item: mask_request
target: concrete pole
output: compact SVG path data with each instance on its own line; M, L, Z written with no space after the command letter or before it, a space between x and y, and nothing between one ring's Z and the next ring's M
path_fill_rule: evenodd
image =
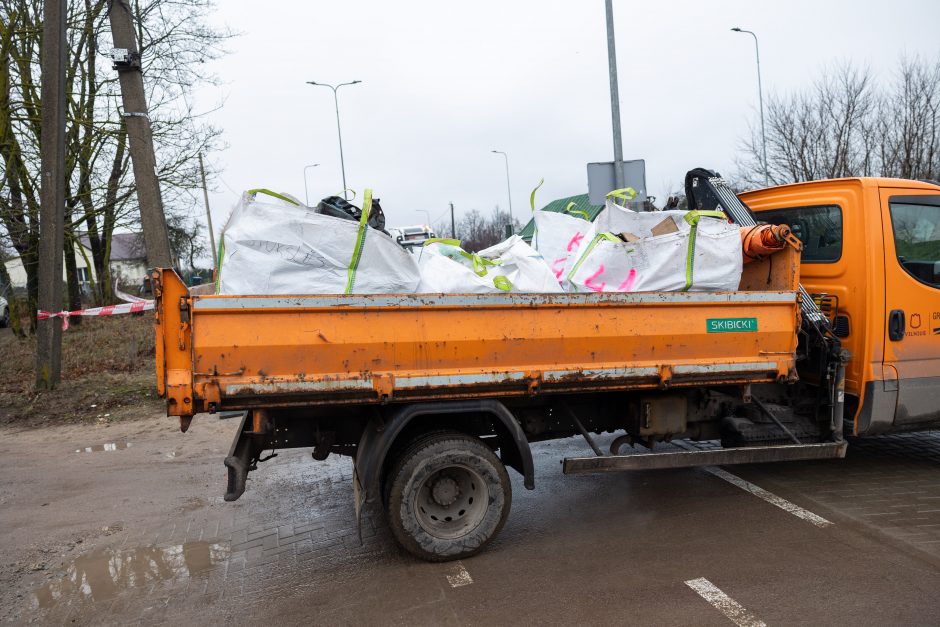
M128 0L111 0L109 14L114 48L128 51L124 60L115 60L114 67L118 70L124 111L122 115L128 130L129 150L132 161L148 265L152 267L174 268L173 256L171 252L156 167L152 133L141 72L139 51L136 39L136 33Z
M43 41L41 65L41 97L42 101L41 122L41 177L38 305L40 310L56 313L62 309L62 278L65 189L66 63L66 30L67 0L45 0L43 12ZM62 322L58 317L37 321L36 390L53 390L60 380Z
M615 184L617 189L624 188L624 183L622 167L623 156L618 78L616 56L612 0L605 0L606 8L606 19L610 88L612 124L614 151L614 162Z
M450 207L451 227L452 230L451 235L451 239L456 239L455 219L454 212L454 202L449 203Z
M204 198L207 220L213 265L216 275L218 272L219 259L218 259L213 227L210 209L205 172L204 168L203 157L199 152L199 162L202 186L204 194Z

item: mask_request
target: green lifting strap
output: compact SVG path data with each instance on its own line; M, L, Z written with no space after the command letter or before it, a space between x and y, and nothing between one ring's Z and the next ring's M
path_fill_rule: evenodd
M218 295L220 292L220 286L222 269L222 265L224 257L225 248L224 243L224 232L220 236L219 246L217 251L218 267L216 278L215 294Z
M365 189L362 209L355 246L348 270L345 290L344 294L351 294L355 286L355 277L361 257L368 228L367 224L372 207L372 189Z
M583 217L586 220L590 221L590 215L585 211L578 209L572 209L572 207L577 207L576 203L572 201L573 202L569 202L565 209L565 212L571 215Z
M265 194L284 201L296 206L302 206L298 202L285 195L277 193L267 189L263 188L258 188L256 189L248 190L248 194L254 196L258 194Z
M618 198L624 201L624 204L619 206L625 206L625 203L631 201L636 198L637 192L631 187L625 187L627 188L618 189L610 191L606 196L606 198Z
M429 238L423 242L422 246L426 246L430 244L437 243L443 244L451 246L460 247L461 245L461 240L449 238Z
M511 282L507 277L502 275L497 275L493 280L494 287L501 290L506 292L511 291L513 286Z
M580 267L585 259L600 241L623 242L613 234L607 232L603 232L596 235L591 241L583 254L579 258L566 278L573 283L572 279L574 275Z
M530 203L531 211L534 212L535 210L535 199L536 193L540 187L544 184L544 177L540 179L539 184L531 191L530 196Z
M684 217L685 221L691 226L690 230L686 264L686 282L682 291L688 291L692 286L694 278L694 257L697 232L697 227L700 217L710 217L721 218L727 220L726 215L721 211L705 211L693 210L686 213Z

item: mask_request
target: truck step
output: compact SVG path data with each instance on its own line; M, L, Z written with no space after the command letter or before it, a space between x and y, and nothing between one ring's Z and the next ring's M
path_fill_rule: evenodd
M703 450L689 450L677 452L648 453L567 458L563 459L563 473L570 474L695 467L701 466L722 465L844 458L848 444L844 441L812 444L744 447L740 448Z

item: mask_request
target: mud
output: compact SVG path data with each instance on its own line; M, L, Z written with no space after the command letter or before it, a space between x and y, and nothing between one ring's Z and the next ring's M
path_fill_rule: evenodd
M834 522L821 529L700 469L565 477L558 459L590 453L583 441L574 439L535 444L536 491L525 491L513 472L513 509L499 537L483 553L456 563L433 564L416 561L397 547L379 509L364 509L361 542L355 520L351 461L333 456L314 464L308 450L286 450L251 474L247 491L240 501L224 503L225 474L222 462L239 423L198 415L189 433L180 434L176 421L155 415L130 423L0 431L0 620L12 624L147 625L285 624L454 625L478 624L561 625L581 624L726 625L731 623L683 582L705 578L766 624L940 624L940 605L934 595L940 582L940 486L940 436L896 439L893 444L851 445L847 460L733 468L740 476ZM123 442L134 446L94 455L75 454L76 447ZM597 441L605 448L615 436L603 435Z
M142 547L125 550L115 550L103 548L76 557L68 566L63 577L55 579L43 585L33 593L33 608L49 609L64 601L69 603L90 601L99 602L115 598L121 592L135 588L144 588L158 582L184 583L188 579L204 575L227 559L229 552L228 545L200 541L165 547Z

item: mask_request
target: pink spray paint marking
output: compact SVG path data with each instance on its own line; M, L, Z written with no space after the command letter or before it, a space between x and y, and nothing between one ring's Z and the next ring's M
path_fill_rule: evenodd
M564 271L564 265L567 260L567 256L562 258L556 259L552 265L552 270L556 278L560 280L562 275ZM560 263L561 267L558 267Z
M635 282L637 274L635 268L631 268L626 279L622 282L618 288L618 291L622 291L627 292L631 291Z
M602 282L598 284L593 283L594 278L595 279L603 273L605 268L603 263L596 272L590 276L585 279L585 287L595 292L602 292L606 286L606 282Z
M580 246L584 236L582 233L578 232L572 237L567 246L567 251L570 252L578 246Z

